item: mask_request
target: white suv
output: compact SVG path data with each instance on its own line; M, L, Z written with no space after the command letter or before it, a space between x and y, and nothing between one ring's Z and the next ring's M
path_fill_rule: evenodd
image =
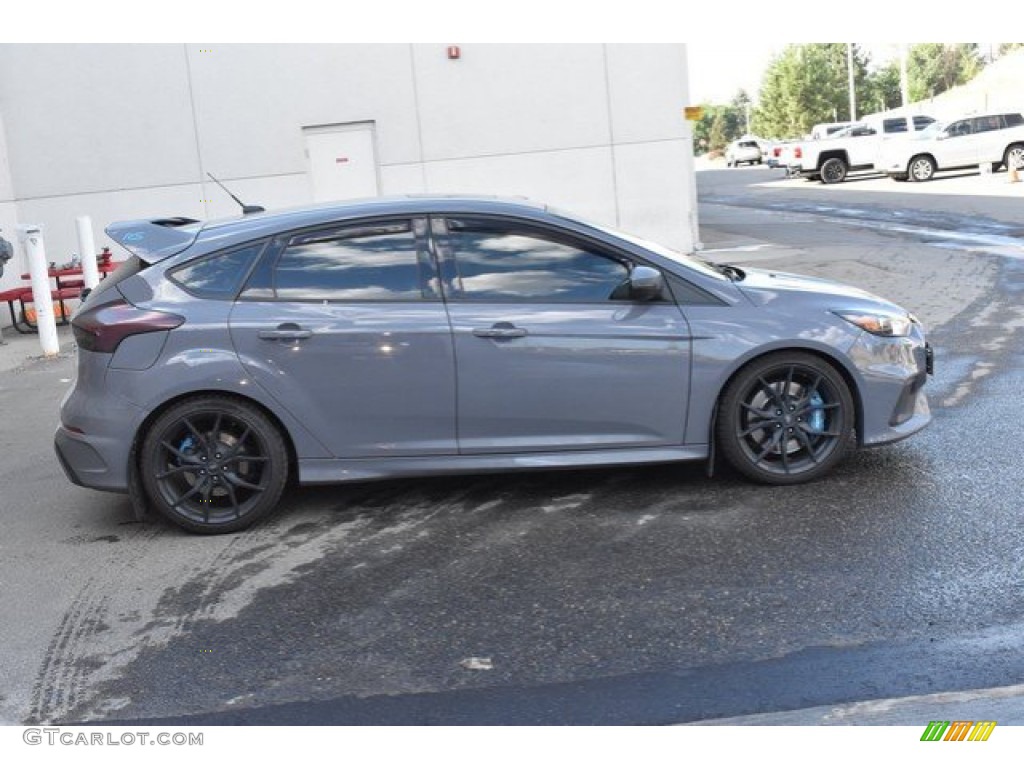
M994 170L1000 166L1024 168L1024 117L1019 113L999 113L967 117L950 123L934 123L919 134L904 141L887 142L879 159L878 168L896 180L928 181L939 171L969 168L991 163Z
M762 151L760 146L756 140L750 139L741 139L732 142L728 147L725 154L727 165L729 167L737 167L740 163L759 164L762 162Z

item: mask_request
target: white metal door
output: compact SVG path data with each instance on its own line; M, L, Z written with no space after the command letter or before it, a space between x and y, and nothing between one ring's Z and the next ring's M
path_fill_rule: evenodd
M376 196L378 192L378 182L373 123L356 123L350 124L303 128L314 200L318 202Z

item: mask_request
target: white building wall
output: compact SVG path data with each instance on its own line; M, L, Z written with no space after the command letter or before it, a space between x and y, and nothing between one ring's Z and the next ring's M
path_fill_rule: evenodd
M205 177L208 171L219 177L243 200L274 208L309 203L313 198L301 129L307 127L373 121L382 194L465 192L527 196L689 251L696 243L696 202L690 152L690 127L681 116L689 94L684 45L462 45L459 60L448 60L445 45L0 45L0 93L10 170L7 181L0 163L0 225L7 233L11 205L19 223L42 224L50 258L63 263L75 249L74 217L88 213L95 221L98 247L109 243L100 231L111 220L171 215L205 218L237 214L237 205Z
M23 271L24 260L17 244L17 210L9 171L8 156L5 138L3 115L0 112L0 234L14 245L16 255L4 266L4 273L0 278L0 292L21 284L20 275ZM0 307L0 326L10 323L5 302Z

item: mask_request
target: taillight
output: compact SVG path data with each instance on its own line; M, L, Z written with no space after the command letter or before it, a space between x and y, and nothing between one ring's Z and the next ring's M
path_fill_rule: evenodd
M772 153L774 157L780 157L781 153L781 148L779 147L775 147Z
M185 319L179 315L140 308L123 299L119 299L94 306L75 316L71 324L76 342L81 348L91 351L105 353L113 353L124 338L134 335L174 329L181 325Z
M802 148L798 146L794 148L794 157L798 159L802 159Z

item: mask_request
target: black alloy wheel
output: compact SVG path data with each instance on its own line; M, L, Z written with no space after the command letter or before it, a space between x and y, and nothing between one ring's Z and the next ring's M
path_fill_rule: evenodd
M221 533L242 530L270 513L276 506L287 480L288 457L284 442L277 428L259 409L241 400L228 397L200 397L183 401L170 408L153 423L143 442L140 469L147 494L155 507L168 519L187 530L203 533Z
M739 471L751 479L770 484L792 484L810 481L827 473L845 454L854 425L854 405L849 389L841 375L828 363L814 355L801 352L784 352L770 355L753 362L733 379L722 395L716 433L718 443L729 462Z

